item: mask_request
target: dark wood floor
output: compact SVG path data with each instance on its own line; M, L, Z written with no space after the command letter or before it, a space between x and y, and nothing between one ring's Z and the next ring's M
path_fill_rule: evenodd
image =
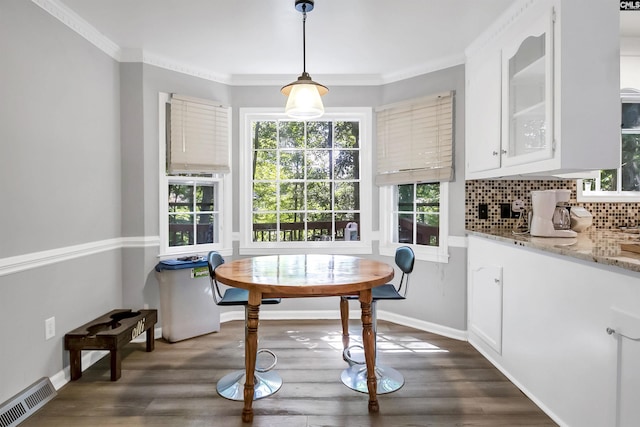
M379 345L378 362L395 367L405 375L405 386L397 392L379 396L380 414L368 414L367 395L350 390L339 381L340 371L347 366L341 357L341 340L339 320L313 321L260 321L260 345L273 350L278 354L277 370L285 380L281 390L273 396L254 402L254 426L284 427L317 426L550 426L557 425L467 343L382 321L378 323ZM109 381L108 357L84 371L82 379L66 385L58 391L58 396L20 426L241 426L242 403L227 400L217 395L214 383L224 375L243 366L244 323L235 321L223 324L220 332L172 344L157 339L154 351L146 354L143 343L129 343L123 352L122 377L116 382ZM351 321L351 334L360 336L358 321Z

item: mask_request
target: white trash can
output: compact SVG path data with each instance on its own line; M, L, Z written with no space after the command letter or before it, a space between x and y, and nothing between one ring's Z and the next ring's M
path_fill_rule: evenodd
M207 261L202 259L194 260L163 260L155 266L160 286L160 307L162 331L162 337L170 342L174 342L213 332L220 331L220 316L218 307L213 300L209 277Z

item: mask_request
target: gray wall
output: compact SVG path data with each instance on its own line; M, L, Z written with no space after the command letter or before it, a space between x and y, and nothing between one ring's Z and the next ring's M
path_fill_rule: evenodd
M0 204L0 261L24 255L28 263L40 251L59 251L63 248L120 238L121 233L121 190L119 64L30 1L4 0L0 3L0 50L2 83L0 87L0 185L2 197ZM64 257L52 264L7 274L0 270L0 403L43 376L52 376L68 365L68 354L63 348L63 334L96 316L122 304L121 255L118 247L79 258ZM53 316L56 320L56 336L47 342L44 338L44 320Z
M113 308L159 307L158 282L153 268L158 260L158 92L176 93L218 100L233 107L233 154L234 186L238 185L238 109L244 107L282 107L285 101L278 87L234 87L139 63L118 63L32 3L24 0L3 0L0 4L0 55L3 59L0 112L0 179L2 190L0 261L20 255L39 259L38 251L60 251L78 245L124 238L124 244L79 257L64 257L51 264L16 272L0 272L0 403L43 376L52 376L68 365L68 354L63 348L64 333ZM450 235L464 236L463 126L464 68L460 66L384 86L331 87L324 104L331 107L372 107L445 90L456 90L456 180L450 186ZM408 301L381 305L380 309L459 330L465 330L466 249L453 247L449 264L417 262ZM287 300L277 310L337 310L338 298ZM44 341L44 320L55 315L57 334L52 340ZM374 187L372 197L374 230L378 230L378 189ZM373 257L391 263L393 259L379 256L375 242ZM234 212L238 212L239 200L234 200ZM240 229L236 220L233 224L234 232Z
M391 311L408 317L461 331L466 330L466 248L449 247L449 263L417 262L411 278L409 299L401 303L396 303L394 308L391 303L379 305L378 310ZM455 90L454 109L455 176L449 187L449 236L465 236L464 124L464 89L465 83L464 66L460 65L402 81L382 86L382 104L386 104L448 90Z
M120 67L123 104L122 137L123 147L123 235L135 237L144 236L157 238L159 231L159 218L158 214L159 202L159 92L173 93L216 100L226 104L230 104L229 87L222 84L140 63L122 63ZM142 308L145 304L152 308L159 308L159 285L154 267L158 262L158 243L145 246L139 245L123 249L123 303L126 308Z

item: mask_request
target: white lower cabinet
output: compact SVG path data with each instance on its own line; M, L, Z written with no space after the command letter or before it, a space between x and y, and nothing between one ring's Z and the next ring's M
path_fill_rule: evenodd
M469 329L473 331L476 335L484 340L489 346L499 354L501 353L502 331L502 267L493 265L471 266L469 272Z
M640 274L620 269L535 250L477 236L468 236L468 329L469 341L540 407L560 425L580 427L640 426L640 411L637 404L640 400L640 341L627 338L619 334L628 334L632 338L640 329ZM607 333L607 327L617 331L613 334Z

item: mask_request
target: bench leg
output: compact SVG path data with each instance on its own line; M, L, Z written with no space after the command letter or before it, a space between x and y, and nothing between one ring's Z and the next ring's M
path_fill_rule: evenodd
M81 350L70 350L70 375L71 381L78 380L82 376L81 359Z
M121 376L121 353L116 349L110 351L111 381L117 381Z
M146 332L146 352L150 352L154 350L155 337L154 336L154 326L152 325Z

